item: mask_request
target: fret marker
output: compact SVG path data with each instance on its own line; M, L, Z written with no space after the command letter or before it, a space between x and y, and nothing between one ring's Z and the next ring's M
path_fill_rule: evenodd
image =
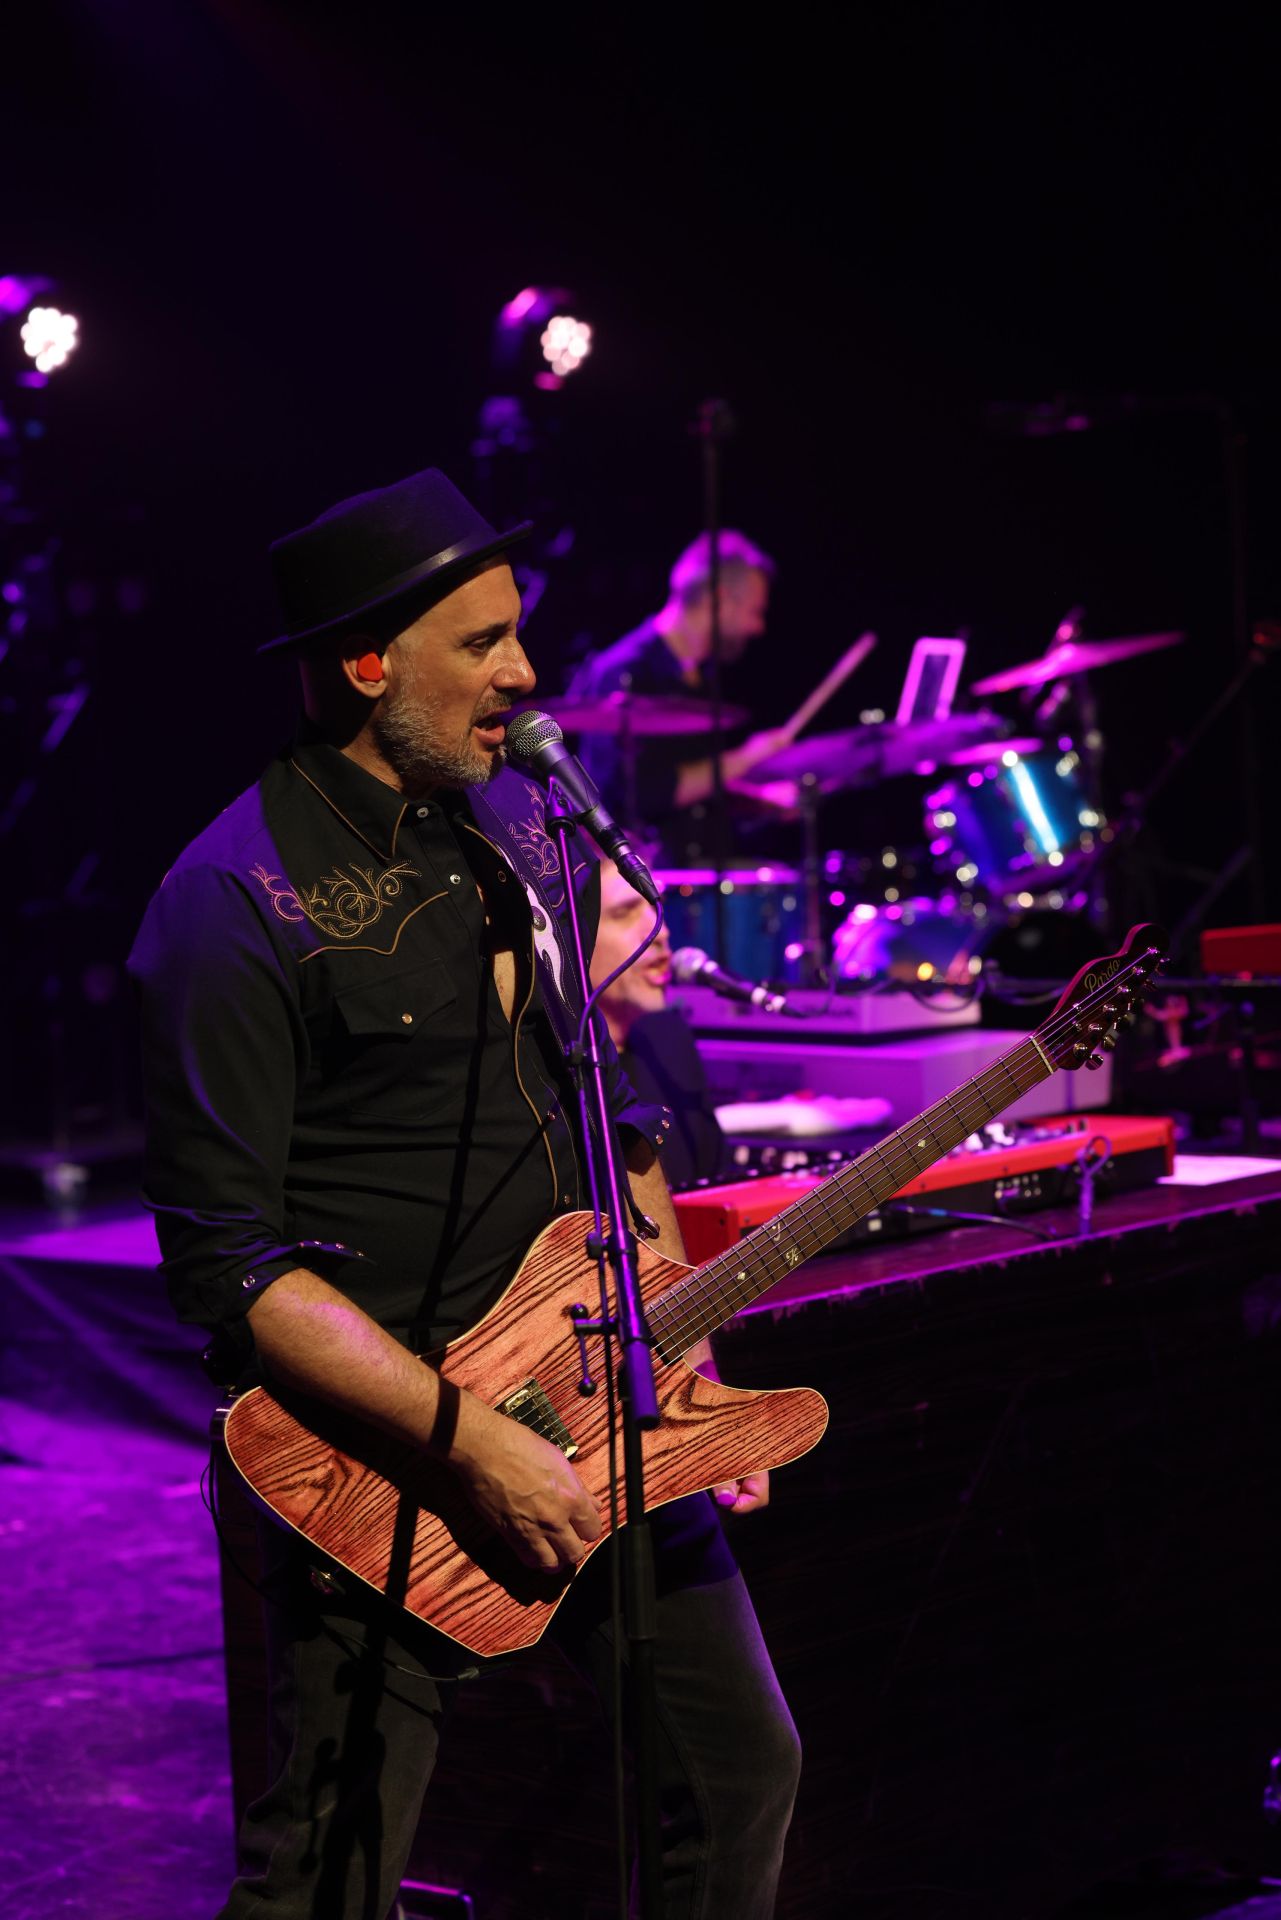
M785 1259L789 1269L793 1269L799 1265L802 1257L798 1249L794 1246L789 1246L785 1251Z
M736 1282L743 1283L747 1280L746 1270L739 1270L735 1276Z

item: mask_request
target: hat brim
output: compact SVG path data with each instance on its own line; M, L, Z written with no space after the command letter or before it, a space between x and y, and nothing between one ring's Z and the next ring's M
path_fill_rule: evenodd
M499 535L482 540L473 546L467 543L433 556L389 583L378 593L363 600L337 617L302 631L284 634L261 644L256 650L259 655L305 645L330 634L336 634L359 622L363 617L381 610L427 586L439 583L443 590L456 583L466 574L526 536L532 529L533 521L525 521Z

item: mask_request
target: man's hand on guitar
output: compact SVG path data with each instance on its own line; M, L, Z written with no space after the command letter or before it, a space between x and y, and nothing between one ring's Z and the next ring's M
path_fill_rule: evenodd
M477 1511L511 1547L525 1565L549 1571L573 1569L582 1560L588 1544L597 1540L603 1527L600 1511L561 1450L517 1421L488 1409L470 1395L463 1395L464 1409L450 1459Z
M762 1471L749 1474L737 1480L716 1486L713 1490L713 1496L718 1506L735 1514L744 1514L764 1508L769 1503L769 1472Z

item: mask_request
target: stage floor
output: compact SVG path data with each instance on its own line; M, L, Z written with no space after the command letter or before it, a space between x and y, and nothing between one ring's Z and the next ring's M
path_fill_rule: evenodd
M207 1920L224 1896L232 1865L230 1788L217 1575L212 1532L199 1495L209 1394L195 1363L199 1337L173 1326L155 1275L151 1220L126 1203L60 1223L32 1212L0 1214L0 1268L6 1274L9 1330L0 1382L0 1615L3 1625L0 1743L8 1759L9 1791L0 1798L0 1883L9 1920L45 1920L53 1912L101 1920ZM1069 1214L1032 1216L1027 1223L1055 1236L1044 1241L998 1228L968 1227L814 1263L756 1310L787 1320L793 1358L808 1315L817 1311L816 1337L868 1289L945 1290L957 1300L1011 1267L1028 1276L1081 1249ZM1095 1243L1114 1247L1131 1236L1231 1235L1233 1220L1281 1211L1281 1166L1222 1186L1163 1188L1099 1201ZM927 1909L865 1900L830 1860L824 1867L824 1750L846 1737L817 1719L805 1729L815 1768L801 1810L778 1920L843 1920L849 1912L891 1920ZM1213 1911L1172 1887L1168 1904L1125 1900L1114 1913L1173 1917ZM777 1513L760 1519L760 1551L803 1487L804 1463L790 1470ZM514 1890L477 1909L478 1920L526 1920ZM1070 1908L1090 1920L1113 1920L1105 1904ZM1061 1909L1047 1884L1046 1905L1025 1920L1044 1920ZM785 1660L802 1676L806 1655L789 1644ZM822 1449L813 1458L829 1474L837 1454ZM453 1762L467 1766L466 1729ZM578 1920L562 1901L556 1920ZM1245 1911L1270 1916L1274 1903Z

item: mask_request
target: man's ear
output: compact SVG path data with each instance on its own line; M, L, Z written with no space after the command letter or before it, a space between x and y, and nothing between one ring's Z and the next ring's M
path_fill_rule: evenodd
M385 656L367 636L353 635L344 644L342 652L342 669L347 683L358 693L367 699L374 700L386 692L388 683L385 667Z

